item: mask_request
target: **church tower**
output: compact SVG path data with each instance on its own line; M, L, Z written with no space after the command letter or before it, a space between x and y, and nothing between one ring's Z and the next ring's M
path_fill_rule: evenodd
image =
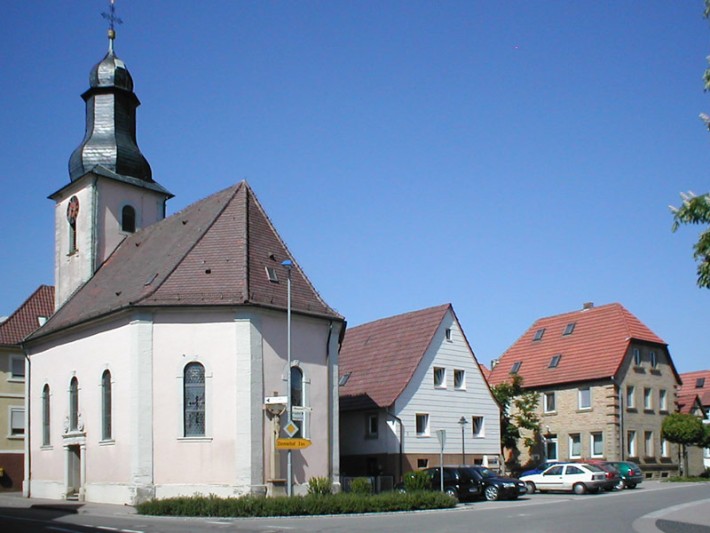
M83 140L71 155L69 162L70 182L48 198L55 201L55 300L57 309L81 286L90 279L101 265L127 236L165 217L165 203L173 195L153 180L150 166L138 147L136 139L136 110L140 103L133 90L133 80L124 63L115 55L114 48L116 18L112 1L110 14L105 17L111 22L108 34L109 48L105 57L91 69L89 79L90 87L82 96L86 106L86 128Z

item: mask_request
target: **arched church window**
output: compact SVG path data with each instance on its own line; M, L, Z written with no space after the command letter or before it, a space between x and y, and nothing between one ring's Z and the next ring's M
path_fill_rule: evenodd
M291 406L304 407L303 382L303 371L298 367L294 365L291 369Z
M205 436L205 373L204 366L199 363L191 363L185 366L184 373L184 434L186 437L195 436Z
M109 370L105 370L102 375L101 383L102 403L102 440L110 440L112 437L112 393L111 374Z
M79 394L78 381L76 377L73 377L70 383L69 400L70 400L69 417L69 429L73 431L78 430L78 426L79 420L78 421L79 409Z
M42 390L42 445L47 447L50 443L50 388L48 384L45 384Z
M131 205L127 205L122 208L121 225L121 229L125 232L132 233L136 231L136 211Z
M79 201L76 196L72 196L67 206L67 218L69 229L69 254L74 254L77 250L77 236L76 232L77 226L77 219L79 211Z

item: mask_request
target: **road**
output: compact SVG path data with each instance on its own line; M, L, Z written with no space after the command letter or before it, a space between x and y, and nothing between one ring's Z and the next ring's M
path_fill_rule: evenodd
M710 484L682 484L647 482L636 489L594 495L538 494L522 497L519 501L477 502L460 505L452 510L374 515L247 519L187 519L137 516L122 512L120 507L112 506L77 513L33 508L3 507L0 497L0 532L5 533L32 533L36 532L69 533L95 532L152 533L233 532L248 533L303 532L384 532L401 533L474 531L478 533L496 532L554 533L559 532L594 533L604 532L669 533L710 533L710 512L697 513L697 509L710 509ZM690 524L679 521L679 515L683 520L701 522Z

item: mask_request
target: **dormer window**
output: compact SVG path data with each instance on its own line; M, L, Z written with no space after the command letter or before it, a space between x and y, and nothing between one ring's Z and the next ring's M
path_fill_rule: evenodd
M517 374L522 364L522 361L516 361L513 365L510 372L512 374Z
M696 381L695 388L704 388L705 384L705 378L703 377L699 377L701 378L697 378Z
M576 323L569 323L565 328L564 332L563 333L564 336L571 335L573 332L575 328Z
M537 341L541 340L545 332L545 328L541 328L536 331L534 336L533 341Z
M557 368L561 359L562 355L561 354L557 354L551 358L548 368Z
M134 233L136 230L136 212L134 208L130 205L126 205L122 208L121 219L121 231L128 233Z

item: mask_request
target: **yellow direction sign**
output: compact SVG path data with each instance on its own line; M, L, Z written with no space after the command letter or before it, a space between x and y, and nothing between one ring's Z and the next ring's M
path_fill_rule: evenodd
M302 438L278 438L276 442L276 449L303 449L308 447L312 444L311 440Z

